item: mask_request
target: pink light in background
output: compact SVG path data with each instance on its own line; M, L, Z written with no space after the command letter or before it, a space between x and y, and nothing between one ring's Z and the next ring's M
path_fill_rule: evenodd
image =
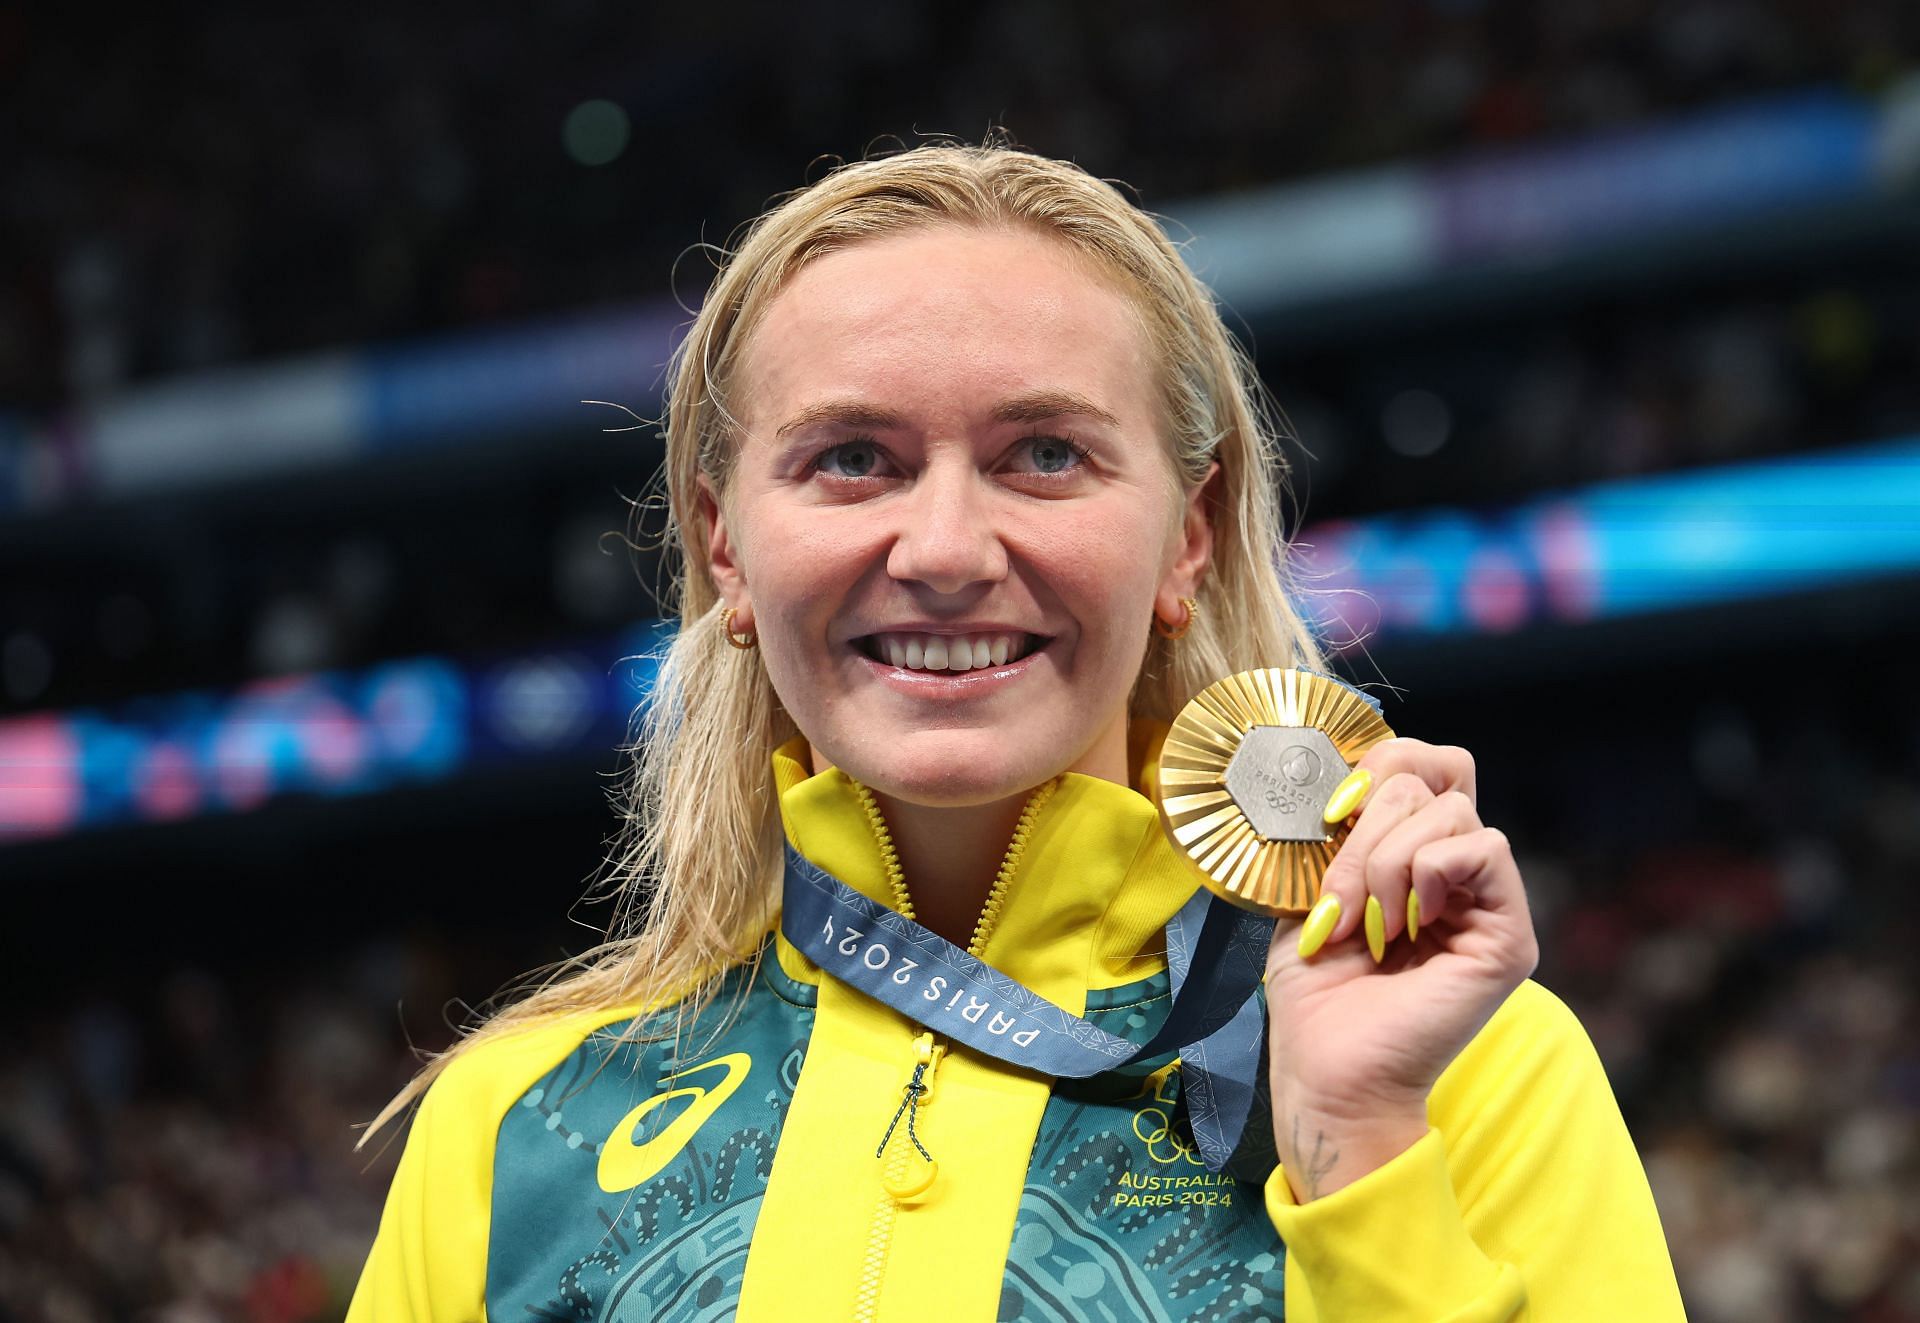
M1481 549L1472 556L1467 566L1462 598L1464 613L1471 623L1480 630L1498 633L1510 632L1526 623L1530 612L1531 590L1525 570L1515 555L1505 547L1494 546Z
M79 751L71 725L55 716L36 716L0 722L0 840L55 834L69 829L78 822L83 803Z
M1542 576L1547 604L1553 614L1563 619L1588 619L1595 613L1599 591L1599 565L1588 518L1575 506L1562 504L1544 509L1534 521L1532 531Z
M134 798L141 816L155 820L171 820L189 816L201 809L203 790L191 753L175 741L161 741L151 745L135 772Z

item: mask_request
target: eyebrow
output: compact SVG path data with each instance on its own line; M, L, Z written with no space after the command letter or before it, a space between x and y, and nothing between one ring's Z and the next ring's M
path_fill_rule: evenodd
M995 407L990 416L995 423L1029 423L1066 415L1081 415L1114 427L1121 425L1114 415L1079 393L1060 389L1040 389L1009 398ZM901 429L908 425L904 416L893 411L853 401L825 401L805 407L777 431L776 438L783 438L802 429L823 423L873 429Z

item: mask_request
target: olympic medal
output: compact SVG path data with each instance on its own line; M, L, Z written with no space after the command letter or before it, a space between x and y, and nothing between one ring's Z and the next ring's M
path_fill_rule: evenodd
M1339 680L1302 669L1258 669L1226 677L1194 696L1173 722L1161 750L1156 793L1163 825L1207 888L1230 903L1271 916L1302 914L1317 900L1326 867L1349 832L1348 823L1325 824L1322 816L1334 790L1369 747L1394 736L1373 699Z

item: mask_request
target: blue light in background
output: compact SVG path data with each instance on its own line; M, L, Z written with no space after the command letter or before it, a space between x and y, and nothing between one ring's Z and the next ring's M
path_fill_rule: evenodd
M1838 451L1614 482L1500 511L1439 510L1309 526L1294 547L1309 595L1302 605L1336 653L1379 632L1409 638L1508 632L1552 621L1580 621L1677 609L1920 570L1920 437ZM57 835L105 823L244 811L288 794L346 795L445 778L473 766L609 751L638 734L635 719L654 691L661 652L674 636L674 620L643 621L616 636L566 642L495 659L414 657L355 671L263 680L227 694L199 690L131 701L115 712L39 713L0 722L0 841Z

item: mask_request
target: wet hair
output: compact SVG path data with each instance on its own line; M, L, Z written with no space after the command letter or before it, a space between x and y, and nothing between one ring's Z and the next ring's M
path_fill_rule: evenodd
M748 341L774 300L809 262L868 240L941 226L1027 231L1060 243L1113 283L1135 309L1158 367L1161 434L1181 498L1220 464L1207 507L1214 544L1192 629L1176 644L1153 634L1131 694L1131 715L1169 721L1196 692L1225 675L1266 665L1325 669L1317 643L1293 604L1279 512L1288 474L1281 452L1282 424L1244 349L1230 334L1212 297L1159 224L1109 183L1070 163L1027 152L992 134L980 145L937 141L847 164L778 200L724 250L705 300L669 363L665 413L667 550L675 555L669 601L680 627L664 652L622 789L622 826L604 889L616 904L605 942L549 971L427 1063L375 1121L369 1135L416 1097L451 1060L482 1042L559 1015L668 1007L668 1014L635 1018L632 1037L680 1034L713 998L726 971L760 952L779 906L784 840L769 755L795 732L756 653L728 646L696 511L702 474L724 494L741 437L730 403L740 398Z

